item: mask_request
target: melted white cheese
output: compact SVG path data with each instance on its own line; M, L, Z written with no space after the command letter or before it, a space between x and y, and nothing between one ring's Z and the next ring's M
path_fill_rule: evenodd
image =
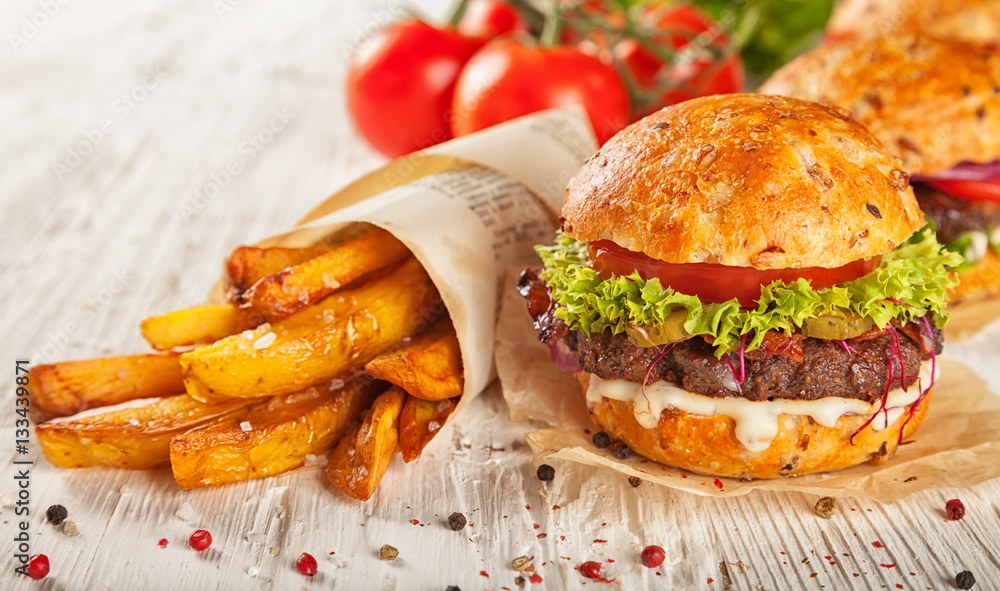
M644 428L656 428L661 414L666 409L676 409L694 415L709 417L721 415L733 418L735 422L735 436L750 452L761 452L768 448L779 430L778 419L781 414L807 416L824 427L834 427L841 416L849 414L870 416L879 412L880 404L871 405L862 400L837 397L826 397L815 400L798 400L776 399L772 401L751 401L737 396L722 398L700 395L663 381L648 385L643 393L640 384L625 380L603 380L592 374L587 394L588 403L594 404L605 398L633 403L636 421ZM931 363L922 363L917 381L911 381L906 391L899 387L890 391L885 409L869 426L877 431L891 426L931 383Z

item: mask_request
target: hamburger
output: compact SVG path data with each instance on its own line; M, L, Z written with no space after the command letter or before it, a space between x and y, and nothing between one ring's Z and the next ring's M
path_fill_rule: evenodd
M579 378L594 423L635 452L661 463L704 474L748 479L798 475L887 460L920 425L928 408L940 349L946 290L953 285L947 270L959 257L942 249L928 230L900 162L883 151L877 139L842 110L790 98L749 94L702 97L663 109L623 129L591 157L569 184L555 245L538 248L543 268L524 270L519 285L542 341L551 346L553 361Z
M921 34L946 39L952 39L987 45L997 48L1000 25L1000 2L992 0L845 0L835 7L827 26L827 39L835 41L849 39L869 39L892 34Z
M914 36L891 36L870 40L855 41L817 48L778 70L760 89L761 93L786 95L845 108L880 139L887 149L900 157L912 181L917 200L938 234L938 240L968 260L957 269L960 283L950 295L953 300L976 300L1000 294L1000 103L1000 54L967 43Z

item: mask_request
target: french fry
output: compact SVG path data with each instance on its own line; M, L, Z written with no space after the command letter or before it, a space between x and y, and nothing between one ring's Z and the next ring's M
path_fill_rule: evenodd
M261 279L243 294L243 308L248 317L262 321L273 322L316 302L341 287L364 275L399 262L410 256L409 250L386 230L375 229L330 251Z
M399 440L404 462L410 462L420 457L422 451L438 432L457 405L458 398L453 398L432 402L420 399L413 396L408 396L400 415Z
M76 467L105 466L132 469L144 469L161 467L169 465L169 443L174 436L213 421L244 414L253 400L232 400L208 404L203 404L186 395L179 395L157 401L144 407L124 409L85 418L40 424L35 429L44 455L54 465L71 468Z
M461 396L464 385L463 367L457 336L449 319L443 318L425 332L413 338L411 342L403 348L383 353L365 365L366 371L372 376L399 386L411 395L429 401L436 401Z
M141 332L146 341L155 349L162 351L180 347L210 343L241 331L241 316L239 308L232 304L219 304L196 306L145 318L140 325Z
M340 380L309 388L301 392L273 398L252 407L246 415L207 425L175 436L170 444L170 462L174 477L182 489L200 488L265 477L287 471L302 465L306 454L320 454L336 443L350 424L357 420L368 406L380 387L369 379L352 381L345 384ZM339 389L332 389L340 381Z
M86 409L117 404L136 399L176 395L185 392L179 358L175 355L142 354L110 357L90 360L64 362L37 366L31 369L29 375L29 396L32 419L39 422L55 417L70 416Z
M377 398L361 423L338 443L330 457L326 469L328 479L348 496L360 500L368 500L377 487L396 450L398 438L398 427L399 417L407 394L397 387L392 387Z
M181 355L185 387L188 393L199 400L274 396L295 392L361 366L392 344L420 331L441 309L437 291L419 262L412 258L393 270L354 289L333 295L277 323L262 325L250 332L231 336Z
M231 302L238 302L240 295L261 279L279 272L284 269L320 255L330 250L329 246L318 246L302 248L240 246L231 252L225 263L227 293Z

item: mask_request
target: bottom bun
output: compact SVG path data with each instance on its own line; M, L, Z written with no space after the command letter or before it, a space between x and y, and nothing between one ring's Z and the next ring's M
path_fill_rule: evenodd
M965 301L976 301L1000 295L1000 256L992 248L988 248L983 259L970 269L956 273L960 283L955 288L949 291L948 298L952 305Z
M778 420L779 432L767 449L757 454L748 451L739 441L734 432L735 420L726 416L698 416L674 409L664 410L655 429L642 427L635 419L633 403L604 398L590 406L590 412L596 424L615 437L624 442L636 453L666 465L705 475L748 479L793 476L836 470L864 463L881 464L894 457L902 428L904 440L913 434L923 421L929 406L931 392L927 391L910 421L906 423L912 405L890 426L880 431L867 427L856 435L852 446L850 438L868 419L860 415L843 415L834 427L823 427L807 416L781 414ZM579 373L578 377L586 390L591 374Z

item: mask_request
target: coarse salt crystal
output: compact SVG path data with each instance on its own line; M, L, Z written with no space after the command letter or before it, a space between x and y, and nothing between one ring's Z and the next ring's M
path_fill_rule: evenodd
M431 432L435 432L435 431L440 429L441 428L441 424L437 421L430 421L428 424L428 430Z
M259 568L255 567L256 566L252 566L247 569L247 575L251 578L255 578L260 573Z
M334 379L330 381L329 388L331 391L338 390L344 387L345 383L343 379Z
M186 522L191 522L198 518L198 515L189 502L185 502L175 511L175 516Z
M241 335L244 339L248 340L253 339L254 335L253 331L248 329L242 332Z
M335 319L336 315L334 311L327 309L328 310L323 310L322 315L323 321L326 323L332 323Z
M252 426L250 422L248 421L244 421L240 423L240 427L241 431L246 432L248 432L252 430Z
M273 344L277 337L274 332L269 332L257 339L253 344L253 348L258 350L266 348Z
M324 286L330 289L336 289L341 286L341 282L336 279L335 277L328 273L323 272L322 279Z
M129 424L132 426L138 426L141 424L140 423L137 419L133 418L129 420Z

